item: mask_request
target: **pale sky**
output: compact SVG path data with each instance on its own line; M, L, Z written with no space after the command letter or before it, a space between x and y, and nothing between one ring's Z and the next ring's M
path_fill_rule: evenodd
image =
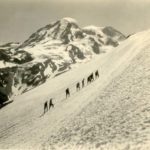
M65 17L70 17L75 18L78 22L79 26L83 27L88 25L105 26L111 26L115 28L126 35L148 29L150 29L150 0L0 0L0 43L15 41L19 41L23 42L25 40L34 32L38 29L52 22Z

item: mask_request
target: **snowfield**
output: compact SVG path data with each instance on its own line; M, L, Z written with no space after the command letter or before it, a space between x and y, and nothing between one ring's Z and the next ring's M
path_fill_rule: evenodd
M113 79L109 85L103 90L101 91L99 96L95 100L91 102L74 117L70 120L64 123L63 127L57 132L52 135L51 136L44 146L45 148L54 149L84 149L84 150L88 149L117 150L146 150L150 149L150 90L150 71L149 67L150 61L150 49L143 50L119 76Z
M142 149L150 149L150 100L150 71L149 67L150 61L150 30L149 30L132 36L116 48L112 49L106 54L98 55L91 61L74 68L70 71L63 74L51 80L49 80L40 86L21 95L15 97L14 102L0 110L0 149L61 149L75 149L93 149L115 150ZM100 77L90 84L86 86L78 92L76 92L75 85L84 78L86 79L91 72L95 72L98 68ZM43 116L44 102L51 98L54 98L55 107ZM71 97L67 99L65 97L65 88L70 87Z

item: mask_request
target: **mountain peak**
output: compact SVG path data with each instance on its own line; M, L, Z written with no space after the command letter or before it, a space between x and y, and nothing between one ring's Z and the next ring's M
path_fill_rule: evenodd
M73 18L67 17L65 17L60 20L62 21L66 21L70 23L75 24L77 25L77 21Z
M18 48L22 48L28 45L33 46L42 41L46 39L47 40L49 41L54 40L59 40L63 42L64 43L68 43L68 42L73 40L74 36L74 32L78 31L79 30L80 30L76 20L72 18L66 17L64 18L63 18L54 22L51 24L46 25L45 27L41 28L31 35L28 40L27 40Z

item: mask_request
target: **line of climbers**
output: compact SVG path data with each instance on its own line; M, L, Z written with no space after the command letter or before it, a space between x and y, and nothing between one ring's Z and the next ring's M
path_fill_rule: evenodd
M95 72L96 73L92 73L87 77L87 85L94 81L94 74L95 74L95 79L99 78L99 73L97 69ZM47 100L44 104L44 114L49 110L50 110L51 107L54 107L53 99L51 98L49 102L49 108L48 106L48 102ZM82 85L82 88L86 87L85 86L85 80L84 78L81 82L81 86L79 81L76 85L76 90L77 92L80 91ZM66 100L69 96L70 98L70 91L68 87L65 91L66 96Z

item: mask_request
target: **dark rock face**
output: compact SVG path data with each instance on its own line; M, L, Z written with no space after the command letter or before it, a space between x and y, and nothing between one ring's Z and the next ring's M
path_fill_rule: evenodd
M9 100L8 96L1 92L0 93L0 108L2 104L3 106L3 103Z
M109 37L106 43L106 45L114 45L112 46L117 47L119 45L117 41L115 41L110 38Z
M22 64L30 61L33 60L33 59L30 53L26 52L27 51L21 50L17 51L16 49L18 48L18 44L15 45L17 46L13 46L13 43L9 44L11 43L7 43L7 44L0 46L0 61L8 62L16 64Z
M14 67L10 68L5 68L1 69L0 67L0 108L3 104L4 103L9 100L9 98L12 94L12 88L13 80L13 76L16 70L16 68Z
M113 28L109 26L104 28L103 27L103 31L107 36L111 37L117 37L117 40L125 40L126 38L122 33ZM112 38L112 39L113 39L114 38Z
M95 54L99 54L100 52L100 48L101 44L100 44L93 39L95 38L90 38L90 39L92 43L92 47L93 51Z
M76 63L80 62L85 59L91 58L91 55L95 55L100 54L103 46L109 46L116 47L120 42L126 38L123 34L111 27L99 28L95 26L96 30L86 29L81 29L73 19L64 18L53 23L45 26L46 27L41 28L34 33L25 41L22 44L18 43L7 43L1 46L0 47L0 62L2 65L0 68L0 87L2 87L2 91L0 88L0 92L2 92L5 88L7 84L5 77L7 77L9 72L13 72L14 74L13 82L12 86L18 93L22 93L39 85L45 82L48 78L52 78L65 72L71 69L71 66ZM1 98L3 96L1 93Z
M71 58L73 62L73 63L77 63L76 62L75 56L76 57L81 60L85 58L84 54L79 48L75 46L70 44L70 46L69 44L67 48L69 48L69 55Z

